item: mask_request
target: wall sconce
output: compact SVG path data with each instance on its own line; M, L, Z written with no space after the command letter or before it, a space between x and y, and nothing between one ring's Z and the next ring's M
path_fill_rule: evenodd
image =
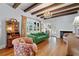
M7 32L12 32L12 27L10 26L7 27Z

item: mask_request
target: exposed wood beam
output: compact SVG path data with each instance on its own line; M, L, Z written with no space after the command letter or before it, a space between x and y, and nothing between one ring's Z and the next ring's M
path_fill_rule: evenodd
M55 12L63 10L70 8L72 8L78 6L79 6L79 3L73 3L73 4L66 6L55 10L49 11L51 12Z
M79 6L79 3L75 3L61 8L60 8L50 11L51 13L56 12L63 10L74 7ZM38 17L44 14L44 13L40 14L36 16Z
M44 18L44 16L39 17L42 18Z
M14 5L12 7L16 9L21 3L14 3Z
M55 3L53 4L48 6L36 11L31 13L31 14L35 14L45 10L51 8L52 8L59 5L64 4L62 3Z
M61 12L53 14L51 15L57 15L65 13L73 12L74 11L78 11L79 10L79 6L78 8L73 9Z
M77 10L69 12L65 11L67 12L62 12L54 14L53 13L51 18L57 17L61 16L68 15L72 14L77 13ZM42 16L39 18L50 19L48 18L44 18L44 16Z
M65 13L58 15L51 17L52 18L63 16L74 14L78 13L76 12L78 11L72 11L74 12Z
M76 8L71 10L60 12L61 13L52 14L52 17L51 18L57 17L67 15L73 14L78 12L76 11L79 10L79 8ZM40 17L43 18L45 17Z
M37 15L37 17L38 17L44 14L45 13Z
M76 12L78 11L72 11L74 12L65 13L58 15L51 17L52 18L63 16L74 14L78 13ZM48 18L43 18L46 19ZM48 19L50 19L49 17Z
M34 3L34 4L24 10L24 12L25 12L29 11L36 7L40 5L42 3Z

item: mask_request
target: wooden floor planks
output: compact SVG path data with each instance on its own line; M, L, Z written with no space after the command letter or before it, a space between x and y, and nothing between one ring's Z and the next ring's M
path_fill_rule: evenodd
M49 44L48 40L44 41L39 44L38 45L38 54L37 52L36 56L63 56L64 54L64 57L67 53L67 45L63 43L64 42L60 39L58 39L56 48L50 50L49 48ZM0 56L13 56L14 54L13 55L14 51L13 53L13 48L8 48L10 49L6 48L4 49L0 49Z

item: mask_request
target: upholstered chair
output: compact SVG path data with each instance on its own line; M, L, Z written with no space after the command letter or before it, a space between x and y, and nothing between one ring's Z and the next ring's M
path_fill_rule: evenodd
M12 43L14 47L14 55L17 56L32 56L36 55L37 51L37 45L34 43L33 42L31 38L23 37L15 39L12 41Z
M79 37L75 37L77 36L75 34L71 34L67 37L68 41L68 49L69 55L78 56L79 56Z

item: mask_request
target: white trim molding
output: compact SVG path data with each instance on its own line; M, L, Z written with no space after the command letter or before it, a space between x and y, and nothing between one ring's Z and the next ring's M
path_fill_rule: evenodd
M0 49L2 49L6 47L5 43L4 45L0 45Z

